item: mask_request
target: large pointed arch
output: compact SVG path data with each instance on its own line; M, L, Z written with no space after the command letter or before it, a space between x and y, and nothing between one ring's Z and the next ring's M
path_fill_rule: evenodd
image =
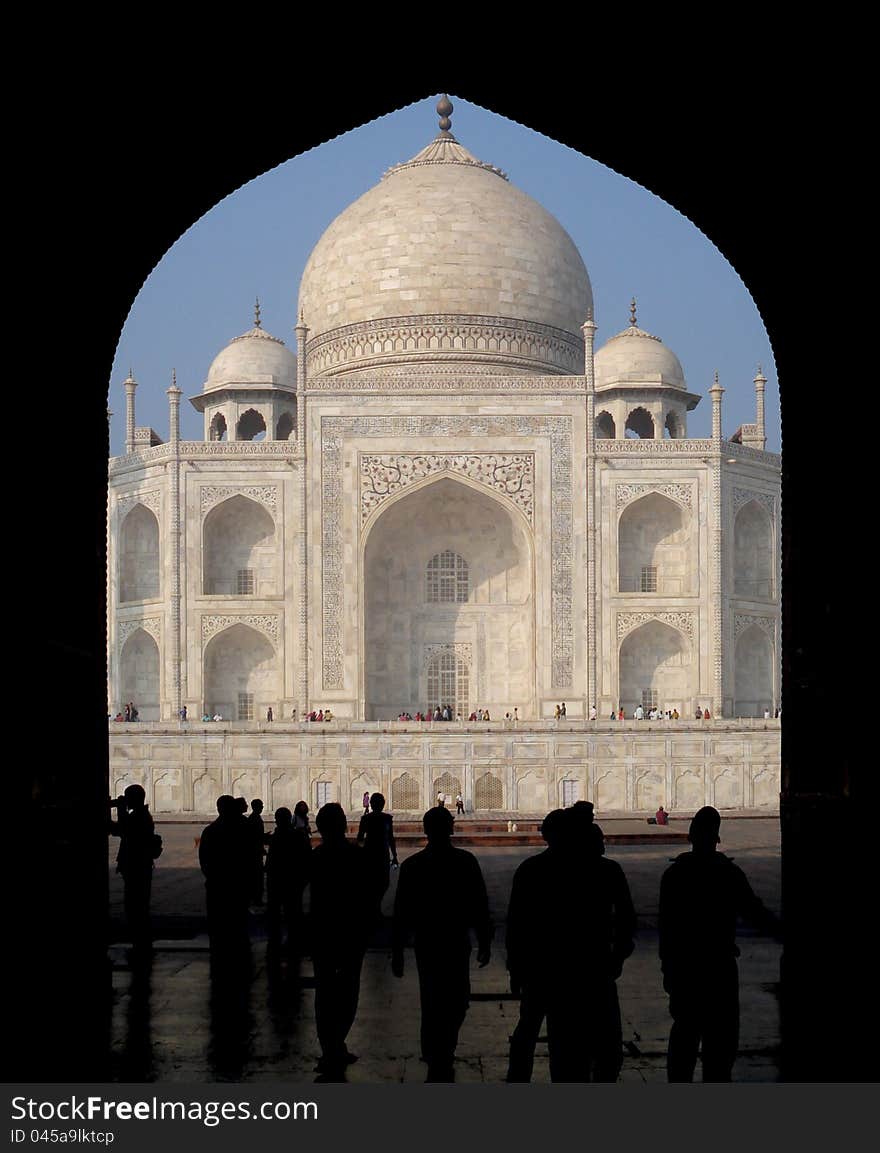
M774 591L773 571L774 567L773 524L765 507L758 500L750 500L738 510L734 523L734 592L737 597L759 600L773 599Z
M208 513L202 526L203 549L203 593L215 596L270 596L275 594L277 586L276 569L276 526L271 514L262 504L237 492L216 505Z
M618 591L673 596L686 595L695 591L691 539L691 513L682 505L658 492L650 492L626 505L618 518Z
M160 538L159 525L156 515L142 503L136 503L128 512L122 522L119 534L119 599L122 603L160 597Z
M436 653L446 650L467 667L470 708L485 707L500 715L517 704L523 718L534 708L536 671L526 656L534 650L534 561L532 529L519 507L499 493L452 472L443 472L414 483L385 501L365 524L360 550L361 632L363 648L361 695L365 719L385 719L410 711L457 702L429 699L429 670ZM431 564L448 554L457 559L451 569L454 598L432 597Z
M160 720L161 680L161 669L158 643L145 629L137 628L127 637L120 654L120 669L119 686L121 697L120 707L126 702L133 702L137 708L140 721Z
M650 620L627 634L621 643L618 655L618 698L628 717L638 705L646 706L650 703L662 709L677 707L683 716L688 714L695 694L693 679L692 648L690 640L679 630L659 620Z
M266 635L243 623L236 623L214 635L204 650L203 667L203 702L209 715L219 714L226 720L251 720L265 716L266 709L271 706L278 712L281 684L279 664L274 646Z
M765 630L756 625L751 625L743 631L737 639L734 652L734 680L735 690L734 715L738 717L762 717L765 711L773 715L775 695L774 690L774 656L772 640Z

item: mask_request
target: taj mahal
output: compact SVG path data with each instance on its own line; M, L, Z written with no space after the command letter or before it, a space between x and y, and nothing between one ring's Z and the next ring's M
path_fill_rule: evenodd
M153 812L210 814L220 792L262 797L269 808L306 798L312 808L332 799L357 809L364 791L382 790L392 811L421 812L440 791L463 795L467 812L536 813L587 798L601 811L776 808L780 789L780 456L766 450L763 373L754 376L754 421L724 434L722 382L694 392L674 351L646 329L634 301L621 331L597 346L591 282L581 254L559 222L493 165L476 158L452 135L450 102L443 98L437 136L342 212L316 242L301 278L292 346L264 329L258 304L252 327L219 351L189 402L204 419L203 440L181 440L178 381L168 391L169 433L137 425L134 375L127 378L125 451L110 460L108 507L108 712L136 703L137 723L110 721L111 792L141 782ZM711 437L690 439L687 416L700 404L711 407ZM452 721L406 720L448 704ZM317 709L331 721L306 720Z

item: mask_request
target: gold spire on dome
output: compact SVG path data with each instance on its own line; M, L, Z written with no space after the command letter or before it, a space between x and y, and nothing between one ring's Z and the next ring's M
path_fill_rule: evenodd
M636 298L633 296L631 300L630 309L630 325L633 327L637 327L636 302Z
M446 93L438 102L436 106L436 110L440 118L439 126L442 134L449 135L451 128L451 122L450 118L453 110L453 106Z
M261 309L258 295L255 299L254 325L257 329L261 328Z

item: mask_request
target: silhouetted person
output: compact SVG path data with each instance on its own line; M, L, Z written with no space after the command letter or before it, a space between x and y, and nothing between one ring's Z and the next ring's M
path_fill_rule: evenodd
M288 956L294 958L303 952L303 892L309 878L310 842L305 830L294 826L291 811L284 806L275 811L276 828L268 840L268 850L266 859L268 944L270 950L277 951L282 943L282 932L286 926Z
M381 903L390 882L390 867L398 864L392 817L384 812L385 797L376 791L369 799L370 811L361 818L356 842L363 848L363 864L368 874L372 916L377 919L381 912Z
M317 1033L322 1052L317 1068L320 1080L335 1081L344 1080L344 1070L354 1057L347 1050L346 1039L355 1018L358 1002L361 970L370 923L369 888L360 850L346 839L347 821L340 804L330 802L319 810L315 821L323 842L310 855L310 926L315 978L315 1013Z
M116 871L122 875L124 884L124 910L133 950L138 953L148 953L152 946L150 914L151 885L157 844L153 820L145 803L145 791L140 785L134 784L126 788L123 795L110 804L117 809L117 821L110 821L109 832L120 839Z
M604 858L604 839L600 828L592 823L592 806L585 802L561 814L558 831L544 853L523 863L514 878L508 922L508 962L513 986L528 987L537 1011L543 1003L546 1010L551 1079L555 1082L616 1081L622 1061L621 1025L616 985L624 961L633 951L635 915L626 879L619 865ZM523 1070L514 1063L514 1075Z
M246 818L248 830L251 838L251 845L252 857L250 869L250 884L249 899L251 904L259 906L263 904L264 882L264 855L265 835L264 824L262 814L264 807L262 800L258 798L251 801L251 812Z
M249 944L247 920L248 900L253 856L251 839L246 821L242 814L240 799L225 794L217 799L218 818L203 830L199 846L199 860L206 882L206 903L212 951L220 961L232 960L232 955L246 950Z
M674 1018L668 1045L667 1072L669 1082L692 1082L701 1041L703 1082L729 1082L737 1053L739 1033L739 988L736 937L737 916L745 917L772 935L778 931L778 920L755 895L741 869L717 849L721 819L717 810L708 806L699 810L689 825L690 852L678 856L661 878L659 917L660 953L664 987L670 997L670 1015Z
M454 818L448 809L437 806L424 814L423 825L429 845L401 865L395 902L392 941L392 971L397 978L404 975L404 948L409 931L413 932L421 1002L421 1050L428 1067L427 1081L454 1081L453 1063L459 1032L469 1005L470 981L471 928L475 931L478 945L477 960L481 968L489 962L492 931L485 883L475 855L451 846Z
M307 837L311 838L311 829L309 819L309 809L307 803L301 800L294 805L293 816L294 827L299 828L305 831Z
M506 929L506 946L511 992L521 998L519 1020L511 1036L507 1081L513 1083L529 1083L532 1077L535 1048L546 1012L545 984L541 979L541 968L535 955L535 933L527 921L541 898L540 893L547 868L546 856L559 842L567 815L564 809L556 809L546 815L539 831L549 847L544 853L525 859L518 868L514 877Z

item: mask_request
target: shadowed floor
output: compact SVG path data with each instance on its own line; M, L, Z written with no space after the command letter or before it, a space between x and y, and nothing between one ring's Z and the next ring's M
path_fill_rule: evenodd
M212 984L204 916L204 888L194 842L203 825L159 824L166 845L154 877L153 904L156 951L146 974L129 968L122 917L120 877L111 873L111 930L113 970L112 1077L126 1081L313 1081L318 1051L314 1025L312 968L308 957L295 967L267 967L264 915L251 914L252 956L250 970L232 985ZM611 844L607 855L621 864L630 884L639 924L636 949L619 982L625 1052L621 1080L627 1082L665 1081L665 1053L670 1021L657 958L657 907L660 877L670 858L687 848L678 844ZM359 1011L347 1044L360 1058L347 1072L350 1082L422 1082L426 1068L418 1056L418 988L413 953L407 952L407 972L401 981L390 974L387 919L376 933L364 964ZM487 968L472 967L473 1000L460 1035L455 1075L458 1082L500 1082L506 1074L508 1038L518 1019L518 1002L509 996L503 946L504 920L513 872L524 858L541 850L531 847L473 848L483 869L496 928L495 950ZM741 1034L734 1081L778 1081L779 1014L776 992L781 948L776 942L740 928ZM779 828L776 819L742 817L723 821L721 850L736 858L761 900L779 914L780 872ZM644 830L644 820L603 818L600 823L608 836ZM542 1040L538 1045L533 1081L549 1081L546 1045ZM394 901L395 873L382 908L388 918ZM420 846L402 849L401 860Z

